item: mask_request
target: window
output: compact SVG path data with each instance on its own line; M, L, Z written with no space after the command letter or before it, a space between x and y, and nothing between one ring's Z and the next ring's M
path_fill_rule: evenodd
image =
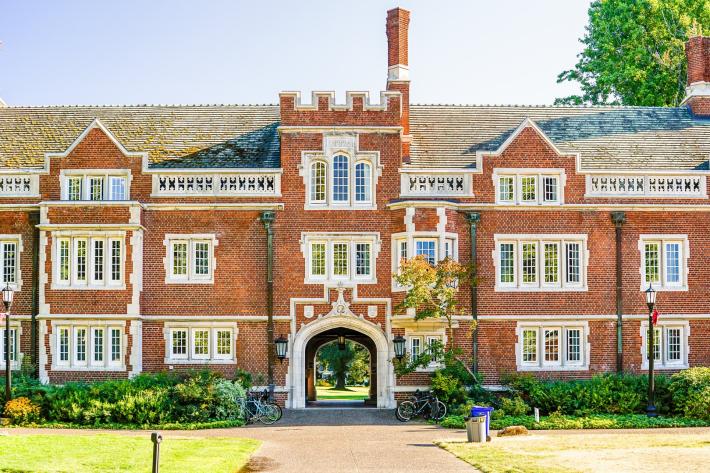
M435 345L440 345L442 342L442 336L427 336L427 350L429 354L430 354L432 358L432 362L434 363L438 362L438 357L437 359L435 348L434 350Z
M123 329L119 327L113 327L103 324L90 323L89 325L58 325L56 329L56 338L53 365L75 369L105 369L111 367L122 369L123 363L122 357L123 351Z
M415 247L415 256L424 255L429 263L434 266L438 260L437 253L436 244L436 240L430 239L414 239Z
M234 357L234 328L221 326L215 327L198 325L193 327L186 326L169 328L169 337L166 341L168 345L165 362L203 363L218 360L222 361L227 360L232 361Z
M166 267L166 283L212 283L214 278L214 248L216 241L213 235L166 235L167 262Z
M398 243L398 260L397 267L401 261L407 260L408 256L407 240L400 240Z
M305 243L304 248L306 259L306 282L322 283L326 281L354 281L375 282L375 248L376 236L372 234L355 234L351 235L333 234L304 234Z
M588 369L588 357L585 339L586 326L567 325L569 322L564 322L560 325L534 325L527 323L519 325L517 350L518 350L518 370L541 370Z
M3 289L7 284L16 285L18 282L18 252L19 240L0 240L0 273L2 276L2 285Z
M326 177L327 167L325 162L319 161L311 163L311 174L310 179L311 191L311 195L310 199L312 203L325 203L326 199Z
M62 200L76 201L102 201L106 200L113 201L124 201L129 199L128 183L130 174L129 170L113 170L99 171L93 170L79 174L74 171L68 171L66 176L62 170L61 185L61 195Z
M503 204L544 205L561 204L563 194L561 185L564 181L564 169L496 169L493 175L494 183L496 187L496 203Z
M355 167L355 198L356 202L371 202L371 165L365 162L358 162Z
M349 159L345 156L339 155L334 157L333 162L333 201L338 202L347 203L349 200Z
M421 347L422 337L410 337L410 357L412 361L416 361L421 353Z
M110 186L110 193L109 200L120 201L126 200L126 177L120 176L112 176L109 178Z
M496 266L497 279L496 288L500 290L585 290L586 282L585 248L586 244L586 236L582 235L496 235Z
M684 368L688 366L687 353L687 335L689 331L687 322L667 322L665 323L660 323L654 327L654 367L659 369L668 368L673 369ZM648 322L642 322L641 327L643 341L642 346L642 353L643 367L648 368L648 347L647 343L648 333Z
M423 368L423 370L429 370L438 366L439 362L435 358L436 352L432 349L435 344L442 344L442 335L430 335L414 332L414 335L408 335L409 347L410 351L409 353L411 361L415 361L425 354L432 356L429 366Z
M76 288L102 288L121 287L123 282L122 237L91 236L81 237L63 237L57 234L55 265L55 271L54 286L65 286ZM110 252L107 257L107 247Z
M15 364L19 359L18 346L18 332L17 328L11 327L9 332L10 344L9 343L10 351L10 358L11 364ZM5 355L5 330L4 328L0 330L0 361L4 364L6 360Z
M687 290L686 272L687 247L687 235L655 236L648 236L642 235L640 242L643 276L641 289L645 290L651 284L655 289L670 290Z

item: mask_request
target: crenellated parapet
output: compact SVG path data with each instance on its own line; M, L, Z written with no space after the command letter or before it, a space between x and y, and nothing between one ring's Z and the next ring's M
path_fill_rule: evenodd
M369 93L365 91L347 91L345 104L337 104L334 91L316 91L311 93L311 103L305 105L302 101L300 92L289 91L280 93L281 126L365 126L369 127L378 126L401 126L402 114L402 97L399 91L381 91L379 104L371 102Z

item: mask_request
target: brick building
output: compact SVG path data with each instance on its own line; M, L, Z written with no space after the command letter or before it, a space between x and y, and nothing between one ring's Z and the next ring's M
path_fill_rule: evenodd
M372 403L390 408L398 396L427 384L429 369L396 380L392 367L392 337L403 334L411 353L421 353L433 338L463 348L489 385L497 385L503 372L530 371L542 376L579 378L617 370L644 372L647 318L643 292L651 282L658 291L657 369L670 371L710 363L710 209L708 194L710 147L710 37L696 37L687 42L688 82L686 102L678 108L409 105L408 11L395 9L387 13L388 67L386 89L375 104L365 92L347 92L345 104L337 104L332 92L314 92L308 105L297 92L281 92L278 106L206 106L38 107L0 106L0 275L17 290L12 319L12 358L18 368L23 358L35 361L41 380L52 382L130 377L139 373L208 367L232 376L237 368L266 375L272 366L277 395L291 407L302 407L313 395L313 358L318 347L341 334L368 347L372 361ZM435 261L448 256L478 266L478 286L463 288L453 341L447 339L443 323L393 312L404 291L391 280L400 260L420 253ZM268 340L283 335L289 339L288 358L282 363L268 363ZM478 320L478 330L471 332L472 316Z

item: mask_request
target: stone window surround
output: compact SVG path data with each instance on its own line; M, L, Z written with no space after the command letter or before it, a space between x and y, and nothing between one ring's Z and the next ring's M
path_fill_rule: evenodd
M544 205L560 205L564 204L564 192L566 185L566 173L564 168L494 168L492 175L495 195L495 203L501 205L539 206ZM527 202L522 200L522 194L521 177L536 177L536 201ZM557 190L557 201L544 201L543 197L544 195L543 178L547 176L556 177L558 181ZM500 201L499 187L500 177L514 177L513 188L513 201Z
M126 278L125 274L126 250L126 231L64 230L52 230L51 234L52 240L51 252L52 256L52 277L51 290L126 290L125 282ZM60 282L59 275L60 268L59 247L58 241L64 238L69 238L71 243L76 238L85 238L90 242L91 238L98 238L105 239L108 243L112 239L121 239L121 281L112 283L108 283L111 268L110 259L110 245L105 245L104 252L104 284L92 284L90 274L93 270L93 255L91 245L87 242L87 284L78 285L73 283L73 270L74 260L73 255L74 245L70 243L70 282Z
M426 330L405 328L405 337L407 341L407 349L409 350L409 354L411 355L412 343L412 338L418 338L421 340L420 353L425 351L428 346L428 340L431 338L436 338L445 346L448 341L447 329L443 328L437 330L431 329ZM430 363L427 367L419 367L415 370L418 372L433 372L439 369L443 366L442 362L438 361Z
M237 363L236 351L239 330L236 322L202 321L176 321L164 324L163 335L165 350L164 363L167 365L173 365L188 364L192 365L201 364L233 364ZM209 330L209 356L205 358L197 358L193 357L193 330L200 329ZM183 358L172 358L172 335L174 330L188 330L187 343L187 357ZM225 330L231 330L232 334L231 356L227 357L221 357L216 354L216 331L220 329Z
M214 277L217 267L217 259L215 255L215 248L220 244L215 234L175 234L171 233L164 236L163 244L166 250L165 257L163 260L165 275L165 284L214 284ZM210 242L209 254L210 266L210 272L209 277L203 278L195 278L191 277L191 272L193 253L191 250L193 242L200 240ZM188 274L186 278L182 279L172 277L172 269L173 263L172 242L177 240L188 241Z
M550 320L548 321L518 321L516 327L515 357L517 371L589 371L591 348L589 322L580 320ZM543 361L544 351L544 342L541 335L546 328L560 328L560 343L559 350L560 364L547 364ZM567 351L565 329L582 329L580 344L581 361L566 365L566 357ZM534 364L522 362L523 333L525 329L536 329L538 333L537 338L537 360Z
M50 350L52 357L51 371L96 371L101 372L126 371L125 357L128 344L128 338L125 328L125 320L117 319L71 319L52 319L52 331L50 339ZM77 365L74 360L75 328L87 328L87 339L86 364ZM91 359L93 352L93 328L104 328L104 349L105 353L103 366L92 364ZM110 362L110 329L119 329L121 333L121 356L120 363ZM69 360L65 362L59 362L60 339L59 341L60 328L69 328Z
M126 177L125 200L115 202L122 202L130 200L130 192L132 177L130 169L64 169L60 171L60 177L61 201L83 203L90 201L89 197L88 180L91 177L100 177L104 179L103 184L103 197L100 201L111 201L107 198L111 193L110 183L110 177ZM82 199L77 201L70 201L68 194L68 182L71 177L82 177Z
M665 259L665 248L660 249L660 256L659 265L660 283L653 283L653 289L657 291L688 291L690 248L688 234L639 234L638 247L640 254L640 265L639 269L640 279L640 291L644 291L648 289L648 284L646 283L645 264L645 243L651 241L657 241L661 243L662 248L666 242L680 242L683 254L679 258L681 283L677 285L666 285L664 280L666 268Z
M654 360L654 369L661 370L668 370L685 369L690 367L688 357L690 349L689 343L690 333L690 325L688 320L683 320L674 319L670 320L659 320L655 327L662 329L661 336L661 360ZM681 338L681 360L678 362L668 362L666 359L667 355L666 348L666 328L678 328L682 329ZM642 320L640 324L641 348L640 348L642 364L641 362L641 369L648 369L648 356L647 358L648 348L647 342L648 334L648 320Z
M16 243L16 258L15 267L16 265L15 274L16 282L10 285L13 290L17 292L21 291L23 283L22 278L22 266L21 255L24 249L21 234L0 234L0 242L9 242ZM2 275L0 272L0 284L4 289L5 285L2 281ZM0 251L0 258L4 257ZM0 269L2 269L2 262L0 262Z
M24 357L24 352L22 352L22 345L21 340L23 331L22 326L20 321L11 320L10 325L10 329L16 331L16 356L15 360L11 360L11 370L18 370L21 368L21 364ZM5 324L3 322L0 328L0 347L2 355L0 355L0 361L4 370L5 364L4 359L4 336Z
M305 264L304 271L304 284L321 284L334 285L340 283L347 284L377 284L376 262L381 248L380 232L301 232L301 251L304 257ZM348 242L349 256L348 276L344 277L332 276L333 251L332 245L338 242ZM326 277L311 276L311 245L315 242L326 242ZM355 265L355 247L356 243L370 243L370 276L358 276L354 275Z

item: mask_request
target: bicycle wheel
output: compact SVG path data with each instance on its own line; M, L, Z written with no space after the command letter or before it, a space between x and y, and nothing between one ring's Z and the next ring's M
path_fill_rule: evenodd
M408 422L414 415L416 411L416 407L413 402L407 401L403 401L397 408L396 415L398 419L403 422Z
M279 413L275 405L271 404L266 404L262 406L262 411L260 417L259 415L259 420L265 425L270 425L276 422L280 418Z
M435 421L439 421L443 419L446 415L447 409L446 405L442 401L437 400L432 406L430 416L431 419Z
M271 406L277 411L278 415L276 421L277 419L277 421L281 419L283 414L281 407L278 404L274 403L269 403L270 407Z

